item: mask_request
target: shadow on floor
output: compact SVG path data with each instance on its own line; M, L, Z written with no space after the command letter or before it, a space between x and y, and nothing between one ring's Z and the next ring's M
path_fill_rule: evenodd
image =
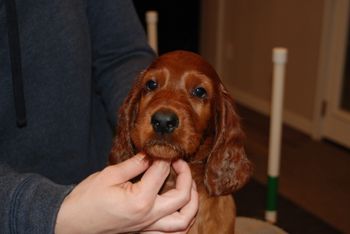
M318 218L299 207L295 204L282 196L278 196L278 221L276 225L291 234L340 234L341 232ZM264 220L265 207L266 201L266 186L260 183L255 180L251 180L249 183L234 195L237 208L237 216L244 216Z

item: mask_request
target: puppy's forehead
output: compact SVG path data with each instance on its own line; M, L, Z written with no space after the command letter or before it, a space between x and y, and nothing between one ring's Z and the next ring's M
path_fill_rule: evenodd
M212 80L218 81L219 79L217 74L210 64L206 61L200 56L194 53L186 51L175 51L164 54L159 57L151 64L150 69L160 69L165 68L173 75L181 77L185 73L189 71L195 71L202 74L206 75L210 79L214 79Z

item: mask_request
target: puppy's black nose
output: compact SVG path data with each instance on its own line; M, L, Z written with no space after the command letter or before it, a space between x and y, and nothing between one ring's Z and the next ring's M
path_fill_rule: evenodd
M157 111L151 118L151 123L155 132L157 133L164 134L169 134L173 132L178 126L179 122L177 115L174 112L170 111Z

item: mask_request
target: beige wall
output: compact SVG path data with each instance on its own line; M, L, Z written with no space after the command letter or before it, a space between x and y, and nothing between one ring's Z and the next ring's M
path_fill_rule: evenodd
M283 46L288 48L289 52L286 77L284 106L289 115L290 122L298 122L291 124L305 131L311 131L312 126L305 125L311 125L314 112L314 104L316 92L316 83L318 72L319 55L321 40L323 9L323 1L317 0L302 1L298 0L253 0L249 1L243 0L222 0L222 32L215 33L215 27L207 22L217 23L218 14L218 5L221 1L213 1L207 0L202 3L202 48L201 53L210 60L214 60L213 64L215 65L227 86L232 91L238 102L245 103L258 110L267 113L270 101L272 74L271 49L276 46Z
M218 22L218 11L219 1L207 0L201 0L201 18L200 23L201 21L200 40L200 50L202 55L214 66L215 66L217 59L216 44L217 46L218 32L217 28Z

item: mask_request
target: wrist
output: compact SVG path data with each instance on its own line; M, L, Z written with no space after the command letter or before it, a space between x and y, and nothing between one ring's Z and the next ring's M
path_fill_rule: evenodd
M68 230L63 229L67 226L64 224L65 216L65 205L64 205L67 198L67 196L63 201L57 214L55 228L54 233L56 234L60 234L67 233Z
M66 196L61 205L56 218L55 231L54 233L57 234L64 234L69 233L73 234L76 233L80 233L74 225L74 218L71 214L70 208L69 205L69 196L70 195Z

